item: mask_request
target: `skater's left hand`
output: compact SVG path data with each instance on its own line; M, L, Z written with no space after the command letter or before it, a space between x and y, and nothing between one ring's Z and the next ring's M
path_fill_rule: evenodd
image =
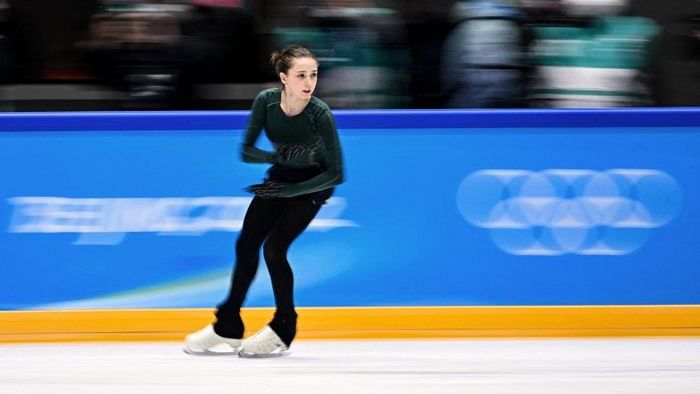
M278 197L282 197L280 191L282 188L282 184L277 182L267 180L261 184L255 184L247 187L245 190L250 193L254 194L258 197L266 199Z

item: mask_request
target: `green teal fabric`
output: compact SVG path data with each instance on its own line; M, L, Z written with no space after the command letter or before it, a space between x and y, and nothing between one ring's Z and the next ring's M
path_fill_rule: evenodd
M653 21L645 18L637 17L621 16L617 17L598 17L590 27L571 27L555 26L539 27L535 28L537 38L546 42L546 45L541 45L533 58L534 64L542 66L555 66L578 67L632 69L642 69L647 63L649 42L658 32L658 28Z
M244 162L296 165L297 161L292 160L286 161L276 153L281 149L291 146L309 146L315 148L305 153L309 155L308 160L319 163L324 171L316 177L300 183L286 184L281 191L282 197L292 197L324 190L343 183L343 166L340 145L334 118L330 109L324 102L313 96L302 112L294 116L287 116L280 107L282 89L274 88L262 91L254 101L251 115L243 141L242 156ZM276 150L274 152L264 151L254 146L263 129Z

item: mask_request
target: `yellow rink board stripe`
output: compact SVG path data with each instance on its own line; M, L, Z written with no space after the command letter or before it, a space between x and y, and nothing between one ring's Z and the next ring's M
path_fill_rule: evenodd
M374 339L513 337L695 336L700 336L700 305L650 305L646 306L563 306L491 307L351 307L325 308L299 308L298 339ZM0 343L92 341L145 341L180 340L188 333L198 329L211 322L214 312L210 309L132 309L124 310L0 311ZM242 313L249 334L268 322L274 310L270 308L246 308Z

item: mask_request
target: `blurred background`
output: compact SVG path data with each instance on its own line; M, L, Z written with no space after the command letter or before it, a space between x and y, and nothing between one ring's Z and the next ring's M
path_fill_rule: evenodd
M694 0L453 0L103 0L0 0L0 111L249 109L255 95L263 88L274 85L277 79L267 59L271 51L295 43L307 46L317 54L321 63L317 95L335 108L473 108L700 106L700 1Z

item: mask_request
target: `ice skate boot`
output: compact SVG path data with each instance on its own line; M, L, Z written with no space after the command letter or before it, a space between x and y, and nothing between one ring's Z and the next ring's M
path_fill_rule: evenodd
M238 354L242 343L241 339L223 337L217 334L214 330L213 325L210 324L202 329L187 336L185 346L183 349L185 353L193 355L233 355Z
M266 326L250 337L243 341L241 351L238 353L239 357L248 358L266 358L283 356L288 354L288 345L285 344L270 326Z

